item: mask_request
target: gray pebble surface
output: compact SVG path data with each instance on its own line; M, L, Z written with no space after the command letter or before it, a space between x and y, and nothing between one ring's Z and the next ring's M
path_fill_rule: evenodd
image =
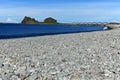
M9 39L1 39L0 42L0 80L120 80L120 29L112 29L114 30L104 31L91 32L81 33L70 34L52 35L47 36L29 37L25 38Z

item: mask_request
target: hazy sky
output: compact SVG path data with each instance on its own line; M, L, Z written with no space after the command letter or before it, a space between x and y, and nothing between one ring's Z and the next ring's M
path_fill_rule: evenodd
M51 17L55 18L60 22L106 22L115 21L120 22L120 0L0 0L0 22L20 22L22 20L24 16L29 16L35 18L40 21L47 17Z

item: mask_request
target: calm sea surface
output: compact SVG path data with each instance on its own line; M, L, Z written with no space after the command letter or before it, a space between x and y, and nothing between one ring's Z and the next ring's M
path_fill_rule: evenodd
M99 31L104 30L102 26L76 26L64 25L56 24L58 25L52 24L38 24L40 25L36 24L0 24L0 39L5 38L15 38L20 37L35 36L49 35L58 34L73 33L84 32Z

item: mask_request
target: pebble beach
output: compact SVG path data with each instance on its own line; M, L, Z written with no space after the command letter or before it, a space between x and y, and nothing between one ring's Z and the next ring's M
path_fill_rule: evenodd
M44 36L30 37L11 39L1 39L0 42L0 80L120 80L120 29L112 29L114 30L102 31L90 32L80 33L68 34L54 35Z

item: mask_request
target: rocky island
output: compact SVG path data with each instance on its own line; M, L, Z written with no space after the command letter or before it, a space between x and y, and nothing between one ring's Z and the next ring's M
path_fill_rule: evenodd
M44 20L44 23L57 23L57 20L56 20L51 17L47 18Z
M38 22L40 21L35 20L35 18L33 18L25 16L21 23L24 24L57 24L58 23L57 20L51 17L45 18L43 22Z
M25 16L21 23L24 24L38 24L39 22L33 18Z

